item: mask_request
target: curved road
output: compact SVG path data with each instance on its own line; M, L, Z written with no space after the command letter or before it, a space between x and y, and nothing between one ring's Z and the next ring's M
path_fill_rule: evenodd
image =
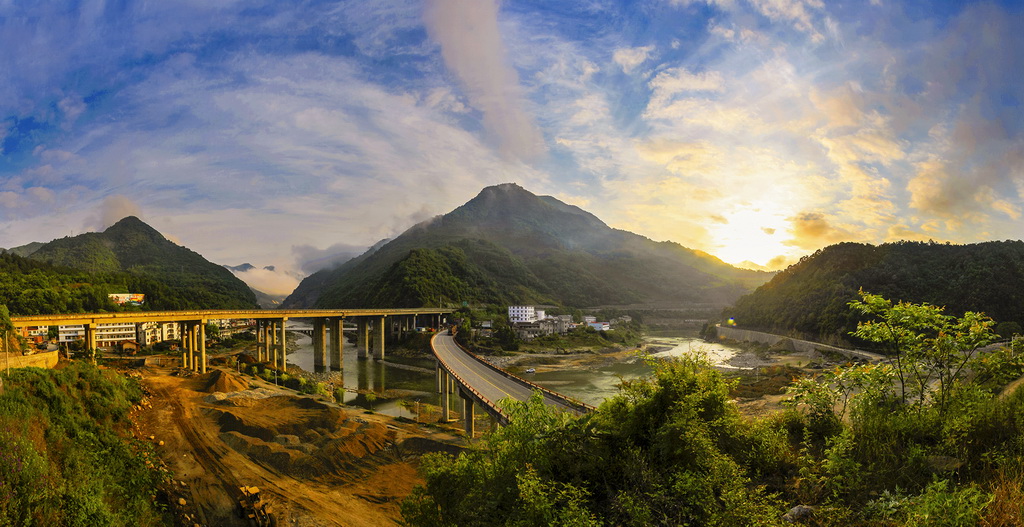
M509 378L475 358L458 347L451 335L439 334L432 339L432 346L435 354L451 371L474 389L494 406L502 399L511 398L522 401L527 400L536 388L514 377ZM580 413L579 407L573 405L551 393L544 391L544 403L574 413Z

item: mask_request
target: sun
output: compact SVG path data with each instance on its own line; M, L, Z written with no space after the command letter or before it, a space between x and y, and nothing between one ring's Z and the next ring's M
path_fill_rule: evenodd
M735 265L751 262L764 267L774 258L792 253L795 248L784 243L787 238L789 222L785 219L791 215L778 211L769 211L757 206L750 206L721 214L725 221L708 226L715 247L710 252L725 262Z

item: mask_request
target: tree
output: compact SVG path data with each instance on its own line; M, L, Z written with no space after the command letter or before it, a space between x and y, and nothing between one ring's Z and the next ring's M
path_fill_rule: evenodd
M959 318L944 314L944 308L925 303L919 304L900 302L895 304L879 295L870 294L860 290L861 301L849 302L851 307L875 319L858 323L854 336L887 346L893 355L896 374L899 380L900 398L903 403L912 402L920 406L932 398L937 404L941 414L945 409L950 392L963 375L977 349L995 340L996 335L992 330L993 320L983 314L969 311Z
M13 324L10 318L10 314L6 304L0 304L0 338L2 338L3 344L3 350L5 354L9 353L9 346L8 339L11 332L13 332L14 328Z

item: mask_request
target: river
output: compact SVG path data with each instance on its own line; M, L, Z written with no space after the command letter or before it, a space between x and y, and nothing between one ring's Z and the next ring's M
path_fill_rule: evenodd
M355 348L346 342L343 355L343 372L326 375L335 385L343 380L346 390L345 403L393 416L416 417L401 404L418 402L439 405L439 397L436 393L432 359L389 358L383 363L368 359L358 359ZM638 355L608 365L522 374L523 378L549 389L559 392L595 406L617 393L619 383L650 375L653 369ZM703 352L718 367L736 369L727 363L740 349L719 344L710 344L693 337L649 337L649 347L657 350L650 356L661 358ZM300 336L290 347L288 363L309 372L314 372L312 343L310 337ZM375 400L367 400L365 391L373 391L377 396ZM391 362L399 363L406 367L394 366Z

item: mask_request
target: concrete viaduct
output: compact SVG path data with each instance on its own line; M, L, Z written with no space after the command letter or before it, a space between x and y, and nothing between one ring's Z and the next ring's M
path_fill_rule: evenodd
M184 367L202 373L207 371L205 324L211 320L243 319L256 321L257 346L258 360L268 362L284 370L286 363L286 323L291 318L311 319L313 326L311 332L314 350L314 363L317 368L342 369L343 325L346 320L356 323L359 357L366 358L371 350L375 359L384 359L385 335L413 331L418 324L438 328L444 324L445 317L451 310L436 308L415 309L326 309L158 311L12 316L11 320L16 329L32 326L84 325L86 349L96 350L95 328L98 324L113 323L179 323L182 344L182 363Z
M479 404L499 424L508 424L509 417L498 404L502 399L509 398L524 401L530 398L534 391L541 391L545 404L577 415L593 411L593 407L566 396L531 383L494 366L459 346L451 335L440 333L432 338L431 345L437 361L436 373L437 389L441 396L442 421L450 421L450 396L457 392L462 400L462 412L467 436L474 437L474 407Z

